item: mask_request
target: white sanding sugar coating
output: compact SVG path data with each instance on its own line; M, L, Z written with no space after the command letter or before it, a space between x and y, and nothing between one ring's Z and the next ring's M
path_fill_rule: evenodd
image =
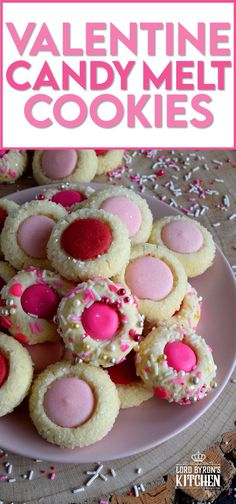
M117 168L122 162L122 160L124 152L123 150L103 150L99 149L94 151L96 155L98 164L97 169L97 175L101 175L113 170Z

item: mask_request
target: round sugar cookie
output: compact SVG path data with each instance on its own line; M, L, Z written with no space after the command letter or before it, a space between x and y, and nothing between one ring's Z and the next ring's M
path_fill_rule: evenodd
M23 173L27 165L27 152L24 150L0 150L0 183L14 183Z
M95 152L98 164L97 167L97 175L100 175L105 174L117 168L122 162L123 157L124 153L124 150L106 150L98 149L93 152Z
M0 257L3 257L3 255L1 247L1 235L3 227L4 227L5 221L8 215L18 208L18 204L10 200L3 198L1 199L0 200Z
M108 279L97 277L79 285L62 299L58 308L58 316L59 332L67 348L68 348L83 360L92 364L108 367L113 365L129 353L133 348L137 348L140 340L143 326L143 321L137 309L136 301L129 291L120 284L116 284Z
M151 232L153 219L151 211L148 206L147 201L133 191L122 187L110 187L107 189L93 193L91 197L85 202L84 206L97 209L102 209L120 218L120 219L127 227L130 240L132 245L147 242ZM76 211L77 206L73 207Z
M170 327L178 326L189 327L195 330L198 324L201 315L202 297L198 295L197 291L188 282L187 286L187 290L180 307L178 311L174 313L172 317L164 321L160 321L160 325L164 325Z
M0 417L1 417L11 412L17 406L21 403L27 394L31 384L33 375L33 371L31 359L27 351L20 343L10 336L0 332Z
M32 265L42 268L52 268L47 257L47 243L55 223L66 215L66 210L60 205L47 201L32 201L21 206L7 217L2 232L1 240L2 246L2 250L6 259L14 267L19 270Z
M184 270L181 264L171 253L167 252L161 247L156 247L150 244L142 244L134 247L131 251L131 256L129 262L115 278L116 280L126 284L136 298L140 312L150 321L157 322L168 319L179 309L187 289L187 278Z
M1 305L0 309L1 319L1 325L7 329L9 333L22 343L26 343L33 344L48 341L54 341L58 339L57 326L53 320L56 315L58 306L61 298L74 286L61 277L57 273L45 270L40 270L31 266L28 270L18 272L3 288L1 292Z
M136 371L149 389L152 389L155 395L170 402L175 402L181 405L189 405L205 397L210 389L216 386L214 379L216 375L216 366L213 359L211 350L203 338L195 333L190 328L176 328L160 327L150 332L140 345L140 349L136 357Z
M71 211L75 205L80 209L81 204L86 201L89 196L94 192L93 188L67 182L60 184L56 187L52 187L50 186L42 191L41 193L37 195L37 200L48 200L63 206L67 211Z
M71 448L88 446L102 439L112 428L119 411L120 404L116 388L106 372L102 369L86 364L73 365L64 361L50 366L37 377L33 384L29 401L30 415L35 426L40 435L49 442L65 448Z
M121 408L123 409L138 406L153 396L153 392L149 389L147 389L142 381L136 374L135 361L134 363L135 353L136 352L132 351L117 364L111 367L106 369L111 379L116 385L120 401Z
M55 150L45 150L35 151L32 165L33 171L33 175L38 184L41 185L59 182L90 182L95 177L98 164L95 152L91 150L75 150L71 149L67 150Z
M115 274L128 262L130 254L130 243L126 226L121 222L119 218L108 213L102 210L83 208L83 209L70 213L55 226L48 242L48 257L54 268L58 271L66 278L70 280L86 280L95 276L99 276L110 277Z
M149 241L155 245L164 247L165 250L171 252L182 264L188 277L195 277L205 272L211 265L214 259L215 253L215 245L212 237L208 230L196 221L195 221L183 216L168 216L159 220L154 223L150 239Z

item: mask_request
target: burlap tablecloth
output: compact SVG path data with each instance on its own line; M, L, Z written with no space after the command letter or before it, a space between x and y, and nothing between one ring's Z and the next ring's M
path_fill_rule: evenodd
M103 474L107 475L107 482L99 478L82 493L72 494L71 489L84 485L88 479L86 471L95 469L97 463L75 465L38 462L10 453L0 458L1 474L6 474L5 462L9 461L13 466L11 477L17 481L10 483L0 480L0 499L4 502L43 504L99 503L101 499L106 500L110 494L127 494L133 485L142 483L147 488L158 483L162 477L174 470L175 464L188 460L191 454L198 450L202 451L219 439L223 433L233 428L235 417L235 402L236 384L231 380L219 398L203 416L183 432L164 444L141 454L120 460L104 463ZM189 208L197 203L209 207L204 214L196 218L208 228L232 265L236 263L236 220L228 218L236 212L236 151L201 151L197 152L179 151L171 152L159 151L148 153L151 157L137 153L131 157L127 156L127 166L124 172L111 178L111 182L120 183L140 189L154 192L157 197L164 196L167 203L171 203L171 197L179 207ZM35 185L29 171L16 185L0 187L0 196ZM204 200L194 193L188 192L194 182L200 184L208 193ZM170 191L170 187L162 187L171 180L177 188L182 188L182 195L177 197ZM164 155L163 163L152 169L156 158ZM33 469L33 477L30 481L22 476ZM107 177L97 177L96 181L108 181ZM112 477L110 470L112 466L116 472L116 477ZM195 202L188 201L190 197L197 198ZM55 479L51 479L51 473L55 473ZM192 210L193 214L200 207L196 207ZM137 173L143 177L132 177ZM137 471L138 467L142 470L139 475ZM219 208L223 204L227 209ZM229 198L230 207L226 206ZM163 168L164 173L158 171Z

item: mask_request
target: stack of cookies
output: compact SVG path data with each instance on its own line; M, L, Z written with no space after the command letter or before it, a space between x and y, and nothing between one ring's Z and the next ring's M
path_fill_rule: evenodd
M109 172L116 168L121 164L124 152L123 150L84 150L78 149L58 150L53 149L49 150L37 150L33 152L32 167L33 176L39 185L49 184L59 182L79 183L84 182L89 182L94 179L95 175L101 175ZM0 150L0 183L12 184L20 178L26 169L31 163L31 158L26 150Z
M0 338L0 417L10 412L29 394L29 409L32 420L40 435L51 443L70 448L87 446L103 438L112 428L120 409L137 406L154 396L158 407L158 401L164 400L181 405L190 405L202 399L215 385L216 368L210 347L196 331L201 312L202 298L191 285L189 279L204 273L214 260L215 246L210 233L198 223L182 216L164 217L153 223L152 213L145 199L125 187L112 187L97 191L79 185L77 179L74 185L67 181L39 192L37 199L20 206L7 206L9 202L0 201L0 215L1 225L0 248L3 259L0 263L1 298L0 317L2 331ZM35 176L41 183L53 179L53 162L48 160L49 171L45 174L39 169L43 153L35 153Z

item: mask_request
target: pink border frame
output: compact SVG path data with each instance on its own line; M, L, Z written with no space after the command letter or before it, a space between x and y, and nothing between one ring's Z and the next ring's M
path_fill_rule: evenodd
M0 65L0 145L1 149L3 145L3 68L1 63ZM4 61L3 60L3 29L2 31L3 23L3 8L2 1L0 0L0 62Z
M234 131L233 135L234 139L234 145L230 147L197 147L164 147L158 146L149 147L150 149L181 150L232 150L236 149L236 0L168 0L166 3L212 3L230 3L234 5L234 24L233 28L234 48L234 62L233 66L234 70L234 95L233 99L234 105ZM3 32L2 28L3 22L3 3L64 3L64 0L0 0L0 62L3 58ZM144 0L66 0L66 3L80 3L84 2L91 3L146 3L161 3L166 0L148 0L148 2ZM19 149L19 147L9 146L3 146L3 85L2 87L3 79L3 74L2 65L0 65L0 141L0 148L13 149ZM147 147L133 146L129 149L138 149L147 148ZM33 147L22 146L21 149L34 150ZM46 147L42 146L40 147L36 147L36 149L43 149ZM109 147L109 149L116 149L119 147ZM74 147L66 148L66 150L73 149ZM125 149L121 145L119 149ZM47 149L52 150L55 148L53 147ZM100 148L105 150L106 146ZM82 150L86 150L86 148L79 148ZM95 149L91 145L90 149ZM78 149L77 145L74 149Z

